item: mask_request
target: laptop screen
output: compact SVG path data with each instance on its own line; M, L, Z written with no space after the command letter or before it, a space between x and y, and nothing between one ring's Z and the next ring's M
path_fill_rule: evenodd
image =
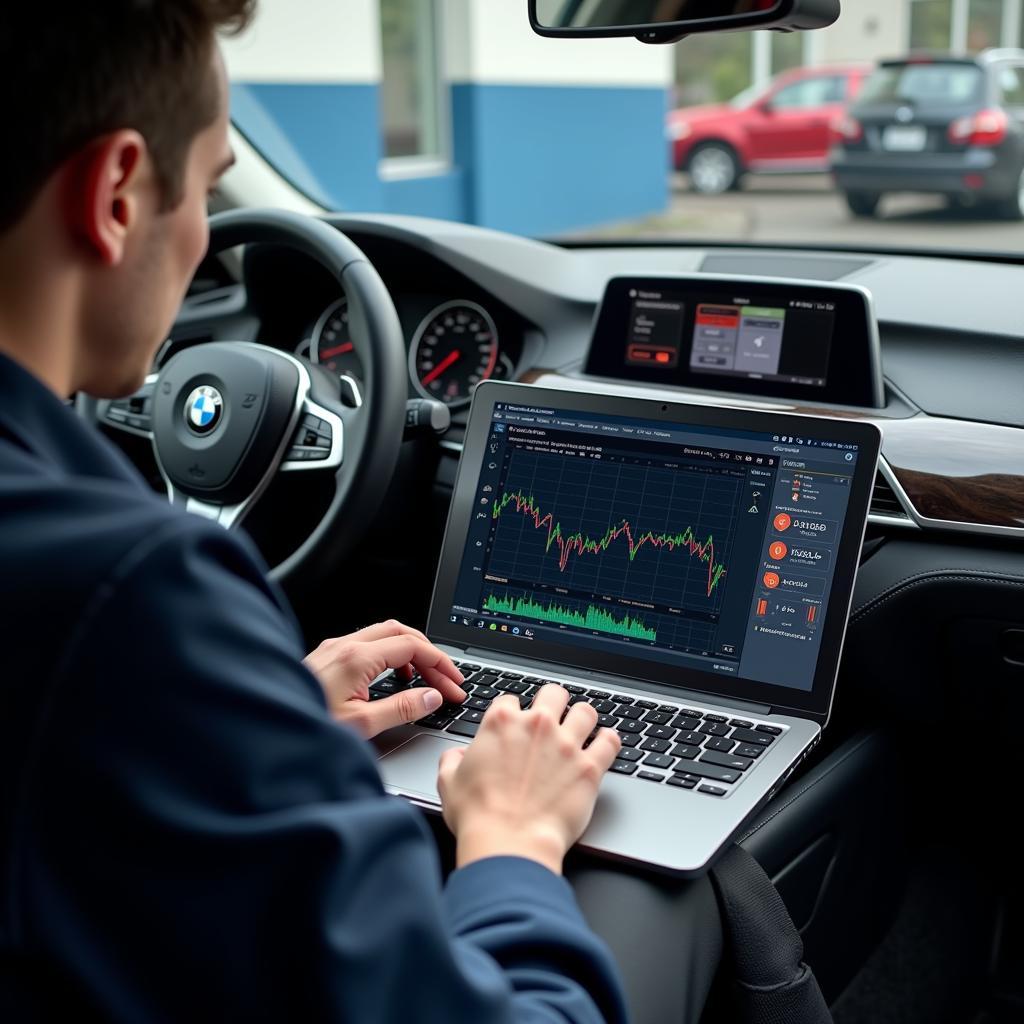
M849 424L829 431L831 421L738 412L739 418L768 420L770 431L583 411L567 393L560 402L496 401L491 405L481 454L460 470L460 487L470 498L469 518L446 608L448 626L476 632L481 647L500 637L502 649L531 657L531 646L557 645L568 661L596 665L625 657L638 666L649 665L658 679L679 678L663 670L687 670L805 692L813 689L859 460L869 458L873 475L876 451L851 438ZM839 595L844 623L853 574ZM857 542L863 530L865 504L858 514Z

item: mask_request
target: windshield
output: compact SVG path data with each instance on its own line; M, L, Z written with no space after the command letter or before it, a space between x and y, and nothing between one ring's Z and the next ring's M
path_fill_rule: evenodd
M960 104L980 99L984 90L984 74L978 66L947 63L889 66L881 68L873 74L864 87L861 97L861 102L900 102L918 105L934 105Z
M1024 239L1024 54L1002 53L997 74L989 60L942 62L941 51L983 54L988 47L1019 48L1024 42L1024 20L1003 16L1007 0L898 0L873 4L869 13L848 2L834 27L809 33L735 32L689 37L669 46L645 45L633 39L555 39L538 37L529 29L526 0L261 0L253 28L225 42L235 126L275 173L325 209L356 213L418 215L557 241L804 244L832 248L1019 252ZM951 120L899 121L949 103ZM932 63L900 63L893 58L925 51ZM856 120L865 100L879 105L869 122Z

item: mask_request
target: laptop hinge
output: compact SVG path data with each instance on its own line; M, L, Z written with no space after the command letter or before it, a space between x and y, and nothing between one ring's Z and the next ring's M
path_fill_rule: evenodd
M600 682L611 687L628 685L659 693L675 700L720 704L756 715L771 715L772 707L720 694L713 694L655 683L645 679L623 677L585 669L575 668L523 657L517 654L510 658L492 650L456 645L450 645L457 647L470 657L494 661L512 661L517 665L536 666L538 675L556 675L563 674Z

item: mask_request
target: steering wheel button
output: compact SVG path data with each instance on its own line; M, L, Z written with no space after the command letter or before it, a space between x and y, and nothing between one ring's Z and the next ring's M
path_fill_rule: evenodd
M306 459L314 461L318 461L326 459L329 455L329 451L325 449L317 448L309 450L306 454Z
M330 449L332 445L332 439L328 436L326 437L321 435L316 438L315 447L319 449Z

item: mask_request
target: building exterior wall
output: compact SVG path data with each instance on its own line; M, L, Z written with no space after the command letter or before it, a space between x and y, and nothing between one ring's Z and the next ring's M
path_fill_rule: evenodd
M841 17L834 25L820 32L808 33L808 39L814 39L815 63L842 63L868 61L890 56L898 56L907 51L909 43L909 13L907 0L856 0L844 4Z
M443 159L427 166L384 160L380 111L381 50L378 0L262 0L257 21L249 33L224 45L232 87L233 116L240 130L297 186L325 205L350 210L425 214L542 236L659 211L668 203L664 122L671 69L670 53L628 40L571 43L542 39L531 32L521 0L442 0L438 3L446 149Z

